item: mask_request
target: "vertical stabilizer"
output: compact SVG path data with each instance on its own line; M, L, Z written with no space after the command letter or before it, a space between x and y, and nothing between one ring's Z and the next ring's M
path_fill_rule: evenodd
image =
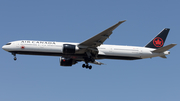
M162 47L163 47L164 44L167 36L169 32L170 29L168 28L163 29L153 40L152 40L144 47L155 48L157 48L155 49Z

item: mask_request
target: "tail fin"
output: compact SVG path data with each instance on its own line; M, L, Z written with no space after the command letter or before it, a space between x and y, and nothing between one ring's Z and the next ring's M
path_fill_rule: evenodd
M157 49L158 48L163 47L164 44L167 36L169 32L170 29L168 28L163 29L153 40L151 40L145 47L153 48Z

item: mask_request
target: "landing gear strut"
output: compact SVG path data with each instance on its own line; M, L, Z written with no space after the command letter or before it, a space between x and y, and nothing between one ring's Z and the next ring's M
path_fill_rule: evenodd
M85 64L82 65L83 68L87 67L85 68L87 69L92 69L92 66L88 64L89 62L94 63L95 61L94 56L96 55L92 55L92 52L90 51L89 51L85 52L85 53L87 57L84 58Z
M16 53L12 53L12 54L14 57L15 62L17 60L16 55Z

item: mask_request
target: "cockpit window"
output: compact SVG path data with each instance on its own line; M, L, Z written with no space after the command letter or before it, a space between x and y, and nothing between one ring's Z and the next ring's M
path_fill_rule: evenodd
M10 45L12 43L8 43L5 45Z

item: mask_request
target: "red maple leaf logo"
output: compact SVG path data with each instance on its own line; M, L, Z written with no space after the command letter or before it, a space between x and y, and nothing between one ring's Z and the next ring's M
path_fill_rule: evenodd
M161 42L158 38L157 41L154 42L158 45L161 45Z
M164 43L162 39L163 38L157 37L153 40L153 42L154 46L158 47L162 47Z
M26 46L21 46L21 49L24 49L25 47Z

